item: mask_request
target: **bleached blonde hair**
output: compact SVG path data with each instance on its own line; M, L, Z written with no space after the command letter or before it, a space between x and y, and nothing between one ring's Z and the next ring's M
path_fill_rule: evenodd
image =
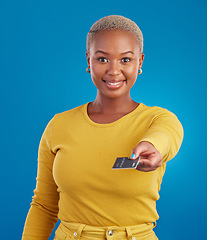
M86 42L87 51L89 51L93 37L94 37L94 35L100 31L109 30L123 30L128 31L134 35L137 38L139 45L141 53L143 52L143 35L140 29L137 24L133 21L125 17L118 15L111 15L102 18L94 23L90 29L90 30L87 35L87 44Z

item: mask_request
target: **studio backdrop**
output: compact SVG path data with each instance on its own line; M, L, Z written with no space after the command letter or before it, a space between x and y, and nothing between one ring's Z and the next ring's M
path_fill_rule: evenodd
M135 21L143 32L145 57L142 70L142 74L138 76L137 81L132 90L132 98L149 106L159 106L168 109L176 114L184 127L184 140L178 155L168 163L161 187L160 198L157 203L157 207L160 218L157 223L155 231L160 240L207 239L207 235L205 227L205 217L207 213L206 200L206 174L207 162L205 158L206 142L206 93L207 83L206 75L207 37L206 33L207 25L206 13L207 9L207 1L197 0L180 0L168 1L164 0L128 1L73 1L63 0L9 1L3 0L0 4L0 93L1 115L0 121L1 143L1 166L0 170L1 186L1 217L0 221L1 233L1 239L21 239L24 224L31 202L36 182L38 145L45 127L54 114L62 112L94 100L96 95L96 89L93 85L90 76L86 71L87 63L85 54L86 50L86 36L92 24L99 19L108 15L122 15ZM54 237L53 231L50 240Z

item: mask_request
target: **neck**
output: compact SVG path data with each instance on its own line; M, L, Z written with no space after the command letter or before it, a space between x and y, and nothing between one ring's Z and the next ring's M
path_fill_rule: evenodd
M133 101L129 93L127 96L123 96L119 98L108 98L104 96L103 96L99 93L98 93L95 100L92 104L92 106L95 112L107 113L108 114L112 113L112 114L120 112L127 112L132 110L136 108L138 105L139 104L134 101Z

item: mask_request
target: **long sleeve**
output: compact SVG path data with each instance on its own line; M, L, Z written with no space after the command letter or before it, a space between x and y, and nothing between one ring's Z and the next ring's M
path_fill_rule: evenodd
M147 141L153 144L158 151L162 154L163 158L163 162L169 161L171 159L176 155L181 145L183 138L183 128L180 122L176 116L172 113L167 110L163 110L160 114L157 114L153 119L149 128L139 142L146 141Z
M42 136L39 147L38 156L38 168L36 189L34 190L34 194L33 199L25 224L22 240L44 240L48 239L57 221L59 193L57 191L57 187L54 181L52 173L53 163L55 154L52 150L52 126L53 118L47 126Z

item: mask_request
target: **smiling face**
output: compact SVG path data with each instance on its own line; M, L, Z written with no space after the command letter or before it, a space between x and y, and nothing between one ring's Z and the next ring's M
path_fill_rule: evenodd
M138 72L138 69L141 69L142 64L144 57L144 53L141 54L137 38L131 33L126 31L120 30L113 30L109 31L100 31L93 37L91 45L89 50L86 54L89 67L91 71L91 76L94 83L98 90L98 94L105 97L110 98L116 98L124 96L129 98L130 94L130 90L134 84L136 80Z

